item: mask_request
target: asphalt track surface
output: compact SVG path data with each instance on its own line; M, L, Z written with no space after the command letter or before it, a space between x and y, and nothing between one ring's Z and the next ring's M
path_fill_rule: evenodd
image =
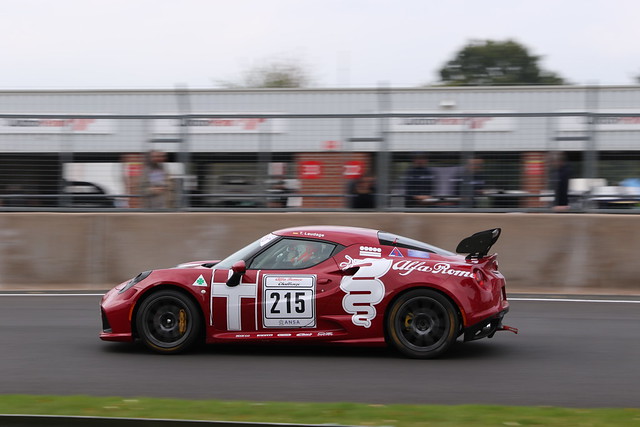
M141 345L100 342L99 296L21 296L0 294L0 393L114 396L133 397L137 396L268 401L343 401L373 403L538 405L578 407L640 407L640 301L629 297L598 301L532 301L526 296L512 295L512 309L504 322L521 330L519 336L502 331L493 338L470 343L457 343L446 357L436 360L408 360L387 349L371 349L274 346L209 346L190 354L175 356L149 354Z

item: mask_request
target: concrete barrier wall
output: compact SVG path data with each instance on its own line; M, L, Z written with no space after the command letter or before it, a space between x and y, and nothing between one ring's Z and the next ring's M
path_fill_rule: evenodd
M109 213L1 213L0 218L0 289L48 288L52 289L83 288L106 289L131 277L143 270L172 266L184 261L221 258L272 230L301 225L325 224L358 226L380 229L414 238L452 250L461 239L477 231L500 226L504 232L493 250L499 254L500 269L506 277L510 291L578 293L640 293L637 268L640 249L640 216L628 215L519 214L381 213Z

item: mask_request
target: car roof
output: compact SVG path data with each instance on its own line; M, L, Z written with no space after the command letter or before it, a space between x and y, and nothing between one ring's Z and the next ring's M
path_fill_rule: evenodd
M273 234L285 237L297 237L331 241L337 243L347 246L354 244L358 244L379 245L378 230L365 228L342 226L335 226L319 225L317 226L309 226L293 227L274 231Z

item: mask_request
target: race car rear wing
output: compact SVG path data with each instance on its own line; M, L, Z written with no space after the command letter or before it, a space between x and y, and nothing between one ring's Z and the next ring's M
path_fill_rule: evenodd
M458 245L456 249L456 253L468 254L466 258L469 259L480 259L486 256L491 247L496 243L501 233L501 228L495 228L476 233L462 240Z

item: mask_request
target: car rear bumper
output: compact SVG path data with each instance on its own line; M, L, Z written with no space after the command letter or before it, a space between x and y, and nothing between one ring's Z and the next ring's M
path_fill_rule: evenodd
M491 338L497 331L504 330L513 332L517 334L518 330L515 328L503 325L502 321L504 317L510 309L508 307L496 314L488 317L464 330L464 341L471 341L481 339L486 337Z

